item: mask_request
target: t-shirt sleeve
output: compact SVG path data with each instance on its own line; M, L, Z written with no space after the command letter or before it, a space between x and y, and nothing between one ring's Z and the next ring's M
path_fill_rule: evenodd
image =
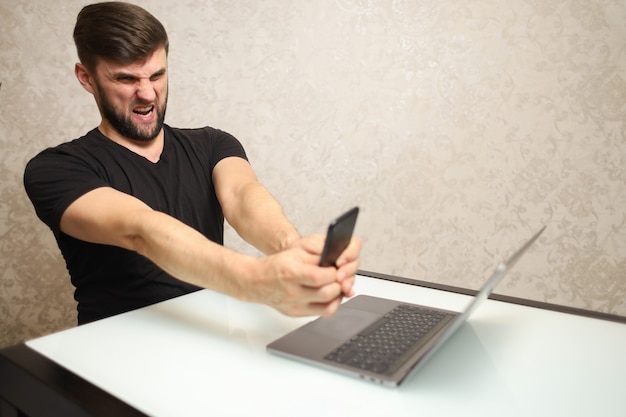
M230 157L239 157L248 160L246 153L243 146L239 140L232 135L221 130L208 127L205 129L211 138L213 143L212 150L213 148L211 164L211 171L220 160Z
M119 190L119 177L112 176L111 167L124 164L124 160L108 156L107 148L91 148L87 150L84 145L77 143L69 143L45 150L36 156L26 165L24 176L24 186L39 218L57 235L60 231L60 220L66 209L77 199L88 192L97 188L111 186ZM210 173L223 158L238 157L249 160L240 141L228 133L209 127L202 129L184 130L182 134L192 141L180 139L184 142L197 144L187 149L188 155L196 154L197 160L209 165ZM120 171L121 175L136 176L129 161L129 165ZM179 160L180 164L190 164L191 160ZM171 134L179 134L181 130L171 130ZM196 167L200 170L207 169L206 165ZM96 142L91 142L91 147L95 146ZM98 151L98 157L93 156Z
M24 176L24 184L26 192L35 209L37 216L57 234L60 230L60 220L66 209L79 197L94 189L109 185L96 174L93 168L80 158L55 149L47 149L30 160L25 169Z

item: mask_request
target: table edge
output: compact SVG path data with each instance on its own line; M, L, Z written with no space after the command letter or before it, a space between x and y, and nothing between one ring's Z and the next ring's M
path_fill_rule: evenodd
M557 304L499 294L493 292L488 298L493 300L551 311L563 313L626 324L626 317L618 315ZM427 288L466 295L475 296L478 292L477 290L437 283L429 282L411 278L402 277L369 271L359 270L356 274L362 276L407 284Z
M144 417L148 416L114 396L34 350L23 343L0 350L0 399L31 417L46 416L52 417L73 416L79 417L96 416Z

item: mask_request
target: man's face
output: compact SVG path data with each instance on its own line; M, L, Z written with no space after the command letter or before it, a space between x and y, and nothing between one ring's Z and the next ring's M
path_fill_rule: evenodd
M118 134L125 138L135 141L147 142L151 141L159 135L163 126L167 104L168 87L167 78L167 56L164 48L159 48L145 60L128 65L102 61L97 65L94 79L95 87L94 95L102 114L104 133L108 135Z

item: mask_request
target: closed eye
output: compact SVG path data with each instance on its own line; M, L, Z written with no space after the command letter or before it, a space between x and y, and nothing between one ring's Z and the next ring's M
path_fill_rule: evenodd
M158 71L151 76L150 79L153 81L155 81L161 78L165 75L165 69L161 69L163 70Z
M116 76L116 80L119 82L123 83L130 84L134 83L138 81L138 78L133 76L124 74L119 74L121 75Z
M118 73L113 76L115 81L125 84L134 84L140 82L142 78L128 73ZM165 67L155 72L149 77L150 81L156 81L160 79L166 75L166 71Z

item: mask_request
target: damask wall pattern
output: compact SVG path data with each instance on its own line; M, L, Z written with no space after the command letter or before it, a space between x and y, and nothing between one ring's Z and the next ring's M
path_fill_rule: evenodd
M495 290L499 293L622 315L626 312L626 4L621 0L469 0L322 0L318 1L196 0L166 2L136 1L161 19L170 35L170 94L167 123L181 127L209 125L228 131L241 139L259 176L278 199L302 233L324 232L328 220L355 204L362 210L356 232L364 241L361 269L476 289L497 264L544 224L549 228L507 279ZM26 161L41 149L80 136L100 122L94 102L73 77L73 66L77 59L71 37L76 14L86 2L74 0L3 0L0 4L0 173L0 268L0 347L75 325L76 317L71 285L52 235L35 215L23 191L21 178ZM251 254L258 254L227 229L227 245Z

